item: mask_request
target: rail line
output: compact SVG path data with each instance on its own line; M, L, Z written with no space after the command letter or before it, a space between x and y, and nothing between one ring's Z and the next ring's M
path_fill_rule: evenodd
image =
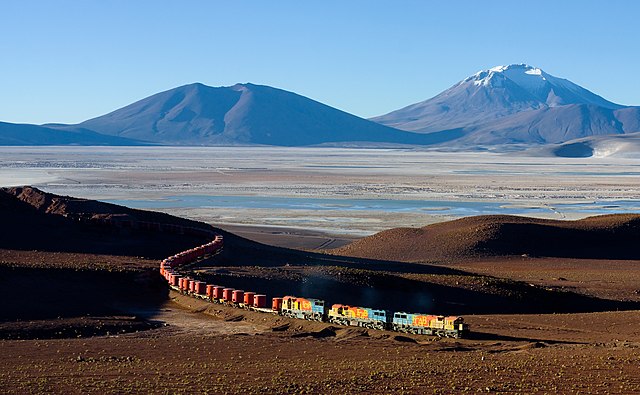
M124 225L149 230L161 230L204 237L211 237L210 241L201 245L178 253L160 261L160 273L166 280L170 288L185 295L215 303L266 313L277 314L293 318L333 323L339 325L364 327L372 329L387 330L408 333L460 338L467 334L469 329L463 317L401 312L393 312L365 307L359 307L340 304L334 304L329 309L324 300L292 296L276 297L271 298L271 306L268 306L267 295L254 292L234 289L197 280L191 277L188 269L192 264L221 252L224 246L224 237L210 230L155 223L139 222Z

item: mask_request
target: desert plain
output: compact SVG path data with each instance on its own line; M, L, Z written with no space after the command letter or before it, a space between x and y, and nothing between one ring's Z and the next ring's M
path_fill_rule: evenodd
M170 291L154 282L155 268L165 251L184 247L190 240L165 241L159 253L147 252L154 244L152 235L141 235L139 252L130 238L127 252L118 251L119 242L132 235L109 234L110 251L56 251L55 245L33 248L1 246L4 299L14 306L0 324L0 393L475 393L640 393L640 261L636 258L591 258L526 254L486 256L466 255L449 259L432 257L404 262L343 256L333 249L389 228L423 226L475 215L506 214L568 221L601 214L640 212L640 165L632 158L561 159L489 152L463 153L396 149L268 148L260 147L170 148L4 147L0 149L0 183L4 186L31 185L48 193L104 201L200 221L245 238L281 248L272 249L230 238L228 254L198 270L202 278L282 292L304 292L307 297L329 295L333 289L348 303L372 300L401 307L400 290L408 292L416 309L421 293L433 296L423 304L441 314L463 314L472 330L466 339L437 338L314 323L205 303ZM85 303L79 303L72 279L94 282L103 276L99 309L92 305L92 289L82 288ZM47 298L53 314L37 314L37 307ZM46 239L45 225L33 234ZM74 305L56 312L54 303ZM64 291L47 282L59 281ZM106 292L115 283L119 292Z
M156 210L219 225L275 226L360 236L395 227L416 227L465 216L487 214L510 214L559 219L574 219L597 214L636 212L640 210L640 165L635 157L570 158L538 157L519 152L442 152L437 150L251 147L0 147L0 180L3 186L32 185L52 193L113 202L137 208Z

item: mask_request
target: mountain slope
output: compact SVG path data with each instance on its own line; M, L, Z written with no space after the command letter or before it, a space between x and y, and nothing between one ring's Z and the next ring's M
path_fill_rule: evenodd
M141 142L117 136L110 136L99 134L89 130L79 129L73 131L57 130L53 128L26 124L17 124L0 122L0 145L7 146L28 145L140 145Z
M586 136L593 136L617 134L625 133L623 125L616 117L616 111L593 105L574 104L558 107L549 107L536 110L521 112L479 125L466 128L466 136L456 141L456 144L468 145L533 144L561 143Z
M197 83L175 88L146 98L106 115L67 127L73 129L78 127L109 135L136 139L163 144L191 145L256 144L287 146L299 146L343 142L363 142L405 144L428 144L443 140L437 135L427 136L399 131L352 115L296 94L271 87L249 84L239 84L229 87L211 87Z
M581 137L625 133L640 131L640 109L636 107L626 107L611 102L565 79L555 77L535 67L520 64L496 67L476 73L433 98L372 119L382 124L404 130L426 133L438 132L443 130L460 129L462 137L451 144L466 147L473 145L532 144L558 143Z

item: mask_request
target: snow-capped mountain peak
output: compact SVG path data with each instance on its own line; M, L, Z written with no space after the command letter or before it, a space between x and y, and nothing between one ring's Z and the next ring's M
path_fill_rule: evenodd
M505 88L512 83L530 95L530 99L538 101L542 104L551 107L570 104L593 104L613 109L622 107L600 97L570 81L550 75L539 68L525 64L513 64L493 67L487 70L480 71L460 82L459 86L471 84L478 87L495 88Z
M625 107L611 102L568 80L551 75L540 68L525 64L511 64L498 66L480 71L461 81L433 98L403 108L373 119L385 125L405 130L423 132L431 132L473 127L524 112L543 110L568 106L593 106L609 110L617 110Z

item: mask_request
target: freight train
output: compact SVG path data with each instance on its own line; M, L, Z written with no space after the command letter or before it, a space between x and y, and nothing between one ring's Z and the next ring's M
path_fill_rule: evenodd
M271 298L271 307L267 306L267 296L203 282L189 277L185 269L189 265L219 252L223 246L223 236L210 232L214 238L210 242L166 258L160 264L160 273L166 280L171 288L183 294L213 302L251 310L282 315L293 318L333 323L338 325L355 326L381 330L388 330L407 333L459 338L465 336L470 329L461 316L446 316L400 312L392 312L364 307L357 307L334 303L329 309L324 300L289 296ZM189 228L185 233L196 233L195 228ZM198 232L207 232L199 228Z

